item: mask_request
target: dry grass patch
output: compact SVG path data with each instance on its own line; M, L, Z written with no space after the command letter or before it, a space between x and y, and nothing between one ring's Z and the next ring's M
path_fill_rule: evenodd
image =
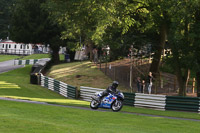
M79 62L67 63L53 66L50 71L48 75L49 76L53 78L57 79L71 85L79 87L80 86L87 86L97 88L107 88L112 82L112 80L108 77L103 74L95 65L88 61L83 61L85 62ZM121 87L118 88L121 90L125 90L125 88Z

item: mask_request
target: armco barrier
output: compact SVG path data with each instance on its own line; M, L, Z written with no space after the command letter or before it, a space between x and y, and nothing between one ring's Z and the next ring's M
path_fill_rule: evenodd
M145 107L161 110L165 110L166 100L166 96L164 95L156 95L148 94L136 93L135 96L135 101L134 106L137 107Z
M45 62L45 63L51 59L49 58L43 58L41 59L37 59L23 60L14 60L14 65L32 65L38 62Z
M199 102L199 108L198 112L200 113L200 99Z
M131 93L123 92L125 98L123 104L124 102L124 105L134 106L135 100L135 93Z
M84 100L85 101L91 101L91 96L93 96L96 92L100 92L106 90L104 89L96 88L88 87L80 86L80 99Z
M125 97L124 101L124 105L128 105L138 107L152 108L158 110L169 110L186 111L199 112L200 114L200 98L183 97L179 97L160 95L145 94L139 93L131 93L123 92L123 93ZM41 75L41 86L45 87L62 95L66 97L73 98L77 98L77 91L76 87L71 86L60 81ZM80 99L86 101L91 101L91 96L93 96L96 92L100 92L106 90L104 89L96 88L81 86L80 89Z
M81 99L85 101L91 101L91 96L92 96L97 92L101 92L105 90L105 89L96 88L81 86L80 89L80 99ZM134 100L135 94L133 93L123 93L125 97L124 103L125 105L129 105L133 106L134 104Z
M200 98L196 97L197 98L192 97L188 97L174 96L167 96L166 103L166 110L170 110L185 111L200 112Z
M62 95L65 97L76 99L77 97L77 87L72 86L62 82L49 77L43 76L41 73L41 86L42 86Z

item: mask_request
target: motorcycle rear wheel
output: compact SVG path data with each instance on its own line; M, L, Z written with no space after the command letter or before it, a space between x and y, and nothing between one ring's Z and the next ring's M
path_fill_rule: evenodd
M92 100L90 103L90 108L93 109L98 109L98 107L99 103L95 100Z
M115 112L116 112L120 111L123 105L122 101L121 100L118 100L114 101L114 102L111 106L112 110Z

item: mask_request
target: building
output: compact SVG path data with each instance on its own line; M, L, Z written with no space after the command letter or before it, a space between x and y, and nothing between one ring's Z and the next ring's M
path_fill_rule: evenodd
M0 43L0 54L6 54L21 55L28 55L33 54L32 44L17 43L10 40L2 40Z
M0 43L0 54L4 54L21 55L29 55L33 54L50 53L51 51L49 45L46 46L41 44L30 44L18 43L14 42L11 40L1 40ZM59 53L62 54L60 53L65 53L66 49L65 47L60 47L60 49Z

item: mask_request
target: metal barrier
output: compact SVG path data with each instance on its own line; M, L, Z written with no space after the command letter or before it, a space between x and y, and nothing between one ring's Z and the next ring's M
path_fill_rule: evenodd
M4 54L13 55L31 55L32 54L32 50L18 49L0 49L0 54Z
M51 59L49 58L44 58L40 59L36 59L22 60L14 60L14 65L32 65L37 63L38 61L39 63L40 64L44 64L45 66L46 62L47 62Z
M123 92L123 93L125 97L124 101L124 105L128 105L138 107L152 108L158 110L171 110L186 111L199 112L200 114L200 98L184 97L178 97L162 95L143 94L141 93L131 93ZM91 96L93 96L96 92L103 91L104 91L104 89L96 88L81 86L80 89L80 99L84 100L85 101L91 101Z
M65 97L76 99L77 97L77 87L72 86L60 81L54 79L46 76L43 76L41 73L41 86L42 86L62 95Z
M199 102L199 108L198 112L200 113L200 99Z
M91 96L92 96L97 92L101 92L105 90L105 89L96 88L81 86L80 89L80 99L86 101L91 101ZM124 104L127 105L132 105L133 107L134 101L135 94L133 93L123 93L125 97Z
M123 92L125 98L123 104L124 102L124 105L134 106L135 100L135 93L131 93Z
M173 96L167 96L166 103L166 110L172 110L185 111L200 112L200 98L196 97L197 98L193 97L189 97Z
M148 94L136 93L135 96L135 101L134 106L137 107L144 107L156 109L161 110L165 110L166 100L166 96L164 95L152 95Z
M80 86L80 99L84 100L85 101L91 101L91 96L93 96L96 92L100 92L106 90L104 89L96 88L88 87Z

